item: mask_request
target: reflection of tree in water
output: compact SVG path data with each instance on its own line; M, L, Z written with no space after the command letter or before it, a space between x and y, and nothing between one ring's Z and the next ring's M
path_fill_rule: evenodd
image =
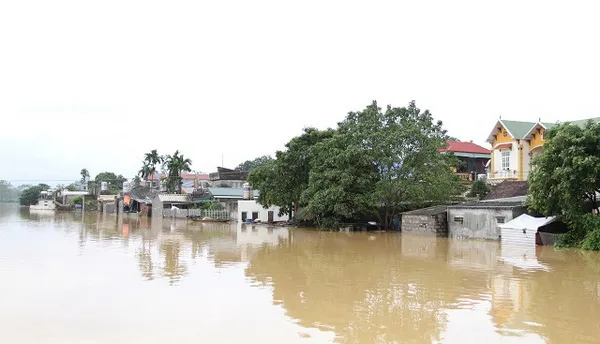
M246 271L249 277L272 286L275 302L282 304L290 317L297 319L302 326L334 330L340 343L414 342L423 343L438 340L447 320L442 310L450 306L465 291L462 287L465 271L450 269L446 261L447 244L438 246L439 254L426 258L404 256L402 252L401 236L385 234L377 236L376 240L369 240L369 234L357 233L352 235L307 233L293 231L293 244L276 247L266 247L255 254ZM485 275L468 282L485 289Z
M154 264L152 260L151 247L151 242L149 239L146 248L146 242L142 238L142 247L138 250L137 255L138 261L138 265L142 275L146 280L154 280Z
M181 277L187 273L187 267L185 263L180 260L181 247L181 243L177 240L165 240L160 243L159 249L160 253L164 256L164 263L162 267L163 276L169 278L171 286L181 279Z

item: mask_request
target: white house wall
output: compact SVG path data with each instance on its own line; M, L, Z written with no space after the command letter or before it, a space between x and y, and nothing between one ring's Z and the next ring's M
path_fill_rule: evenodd
M252 218L252 212L258 212L258 219L263 222L268 222L268 212L273 210L273 221L289 221L289 215L278 216L280 208L276 206L273 206L266 209L255 201L247 200L238 200L238 206L237 219L241 221L243 212L247 212L247 218Z

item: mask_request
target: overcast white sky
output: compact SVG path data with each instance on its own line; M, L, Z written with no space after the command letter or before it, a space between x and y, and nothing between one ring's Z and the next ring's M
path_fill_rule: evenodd
M421 109L429 109L437 119L441 119L452 136L483 144L500 113L503 119L556 121L600 116L600 34L599 5L592 1L360 1L107 1L18 1L2 1L0 8L0 179L17 180L78 179L80 169L86 167L94 175L107 169L131 178L139 169L144 152L157 148L161 153L171 153L177 149L193 160L194 170L210 172L220 165L222 152L226 166L233 167L244 160L275 152L307 125L325 129L342 120L348 111L362 109L375 98L383 105L404 106L413 98Z

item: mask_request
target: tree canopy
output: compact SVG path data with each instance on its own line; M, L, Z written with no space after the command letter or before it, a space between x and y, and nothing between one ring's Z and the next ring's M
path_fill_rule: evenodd
M600 236L600 218L592 213L593 209L598 209L600 188L600 123L588 122L585 126L581 126L565 123L553 128L546 133L546 138L549 142L544 145L544 152L534 159L532 171L529 177L529 193L528 204L534 209L547 216L559 215L566 219L572 231L567 237L569 246L582 246L587 239ZM595 246L588 242L588 247L600 249L600 240L597 240Z
M239 171L250 172L256 168L265 164L273 161L274 160L271 156L265 155L256 158L252 160L247 160L239 164L234 170Z
M178 193L182 193L182 181L181 172L191 172L191 166L192 162L189 158L185 158L183 154L180 154L177 149L173 155L167 155L164 159L164 165L167 171L168 176L166 181L167 191L173 193L177 192Z
M19 200L20 204L26 206L37 204L41 194L41 191L49 190L49 186L45 184L40 184L35 186L31 186L27 188L22 191Z
M412 101L407 107L389 107L384 111L374 102L361 111L349 113L336 130L330 129L323 131L312 128L305 129L302 135L291 140L284 151L276 153L276 160L254 170L248 179L254 188L260 190L259 202L265 206L272 205L287 207L296 204L303 208L303 216L321 226L336 226L345 221L365 217L375 217L389 229L394 217L405 209L426 204L446 202L461 189L461 182L451 171L451 166L457 162L452 155L438 152L448 138L441 122L434 122L429 111L420 111Z
M100 186L102 182L106 182L108 186L108 189L106 193L111 194L118 194L123 188L123 184L128 179L121 175L117 175L112 172L102 172L95 176L94 183L96 186Z

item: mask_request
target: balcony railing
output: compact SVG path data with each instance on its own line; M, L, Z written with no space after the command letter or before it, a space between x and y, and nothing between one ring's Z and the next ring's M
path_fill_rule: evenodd
M507 170L503 170L505 171L488 172L487 174L487 178L490 179L506 179L525 180L528 178L530 171L523 171Z

